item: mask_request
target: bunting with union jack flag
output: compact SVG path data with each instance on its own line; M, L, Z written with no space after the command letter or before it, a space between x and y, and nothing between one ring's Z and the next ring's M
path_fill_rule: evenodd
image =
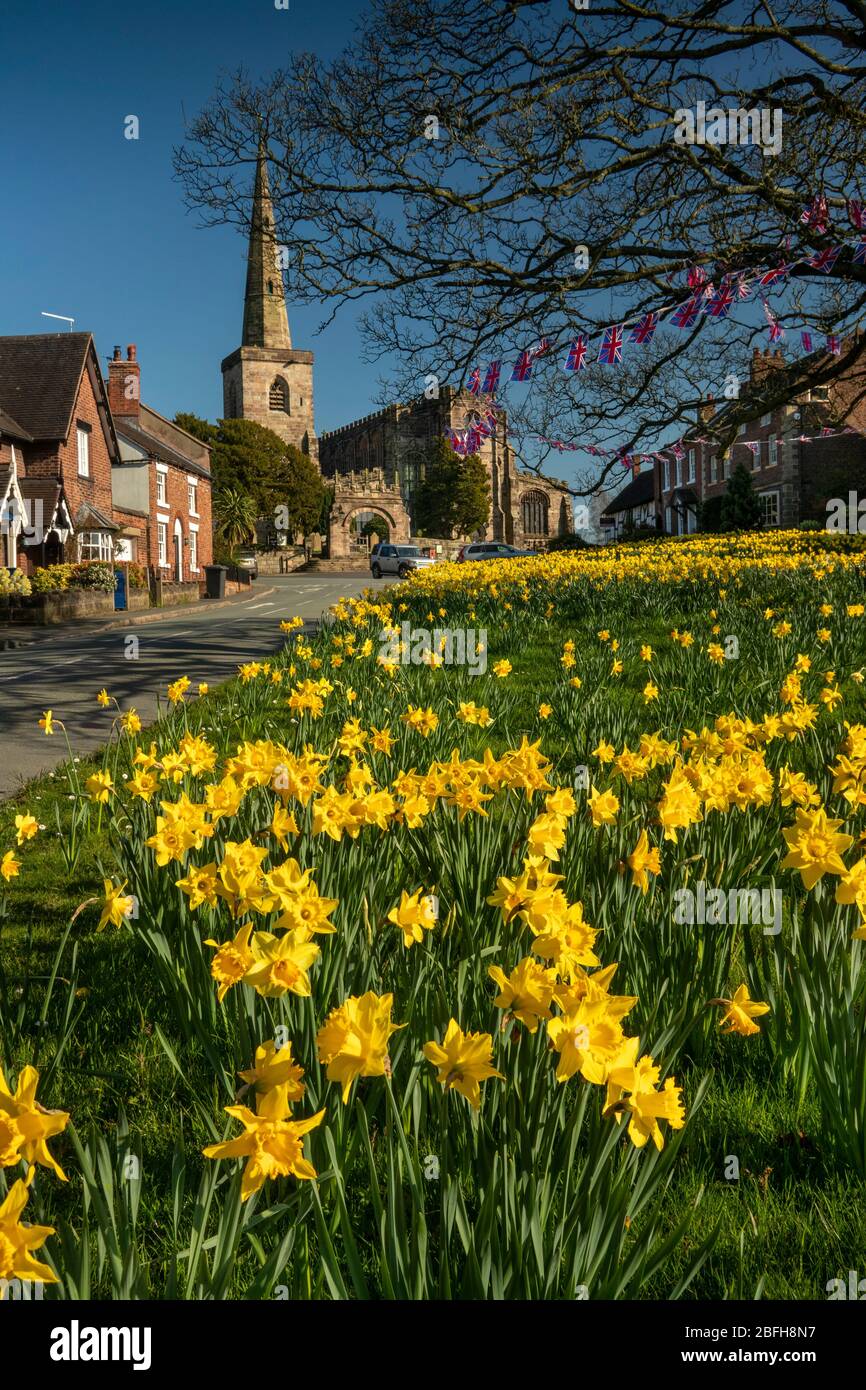
M841 351L841 342L839 337L835 335L828 335L826 345L827 351L834 355L840 355Z
M801 334L801 342L804 352L811 353L813 349L812 336L810 332L804 331Z
M501 360L497 360L488 364L485 375L482 390L484 394L495 394L499 384L501 365Z
M862 264L866 263L866 238L859 240L857 247L854 250L852 259L855 264Z
M734 286L730 284L722 284L718 290L707 303L704 310L707 315L718 318L726 318L734 301Z
M622 363L622 353L623 341L622 324L609 325L605 330L597 361L608 365L617 365Z
M696 294L681 304L672 317L671 321L674 326L681 329L686 329L692 327L696 321L703 306L701 295Z
M647 312L629 334L629 341L641 345L650 343L656 331L658 324L658 312Z
M471 394L475 395L479 394L480 388L480 368L475 366L470 373L467 384L468 389Z
M564 371L579 372L585 369L587 365L587 344L583 335L579 335L571 342L564 366Z
M846 205L849 218L852 225L859 230L866 230L866 208L860 200L848 199Z
M819 270L828 275L833 268L838 257L842 249L841 244L836 246L829 247L817 253L807 260L806 264L811 268Z
M531 378L532 366L532 355L530 351L524 350L520 354L511 374L511 381L523 382Z
M801 223L808 226L815 232L819 234L825 231L828 224L828 207L826 198L822 195L816 195L808 206L803 209L800 218Z

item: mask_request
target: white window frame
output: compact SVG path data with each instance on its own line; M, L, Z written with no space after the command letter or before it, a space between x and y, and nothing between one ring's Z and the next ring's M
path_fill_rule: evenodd
M696 481L697 457L697 449L690 449L688 452L688 482L693 485Z
M111 533L104 531L88 530L77 533L77 554L79 562L90 561L98 561L104 563L114 563L114 545ZM93 551L97 553L84 553Z
M167 549L168 527L169 523L168 519L157 518L158 564L160 568L170 568Z
M189 527L189 565L191 574L199 574L198 553L198 538L199 528L198 524L190 522Z
M677 462L675 458L669 461L668 476L668 486L669 490L676 487L677 467Z
M769 440L768 459L768 467L772 467L777 465L779 461L778 441L775 436L771 436Z
M758 497L761 505L762 520L765 527L778 528L780 524L780 493L778 489L759 493ZM768 516L767 512L772 512L774 516Z
M78 424L76 428L77 457L78 477L90 478L90 439L91 431L88 427Z
M168 470L167 466L156 463L156 500L157 506L167 506L167 476Z
M198 487L198 480L188 474L186 478L187 486L188 510L190 516L198 516L199 514L197 505L198 497L197 491Z
M772 411L762 416L760 420L761 426L767 426L771 424L772 420Z

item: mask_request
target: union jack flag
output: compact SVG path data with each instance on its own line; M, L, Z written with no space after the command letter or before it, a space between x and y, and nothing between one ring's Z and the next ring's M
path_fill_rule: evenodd
M689 328L693 326L702 308L701 296L696 294L682 303L672 317L671 323L681 329Z
M826 198L822 195L817 195L801 214L800 222L808 226L817 233L821 233L826 229L828 221L828 208Z
M835 335L828 335L826 345L827 351L834 355L840 355L841 351L841 345L840 338Z
M544 355L550 350L551 346L550 340L546 337L544 337L530 349L530 356L534 359Z
M465 450L466 454L473 454L477 452L478 448L482 441L482 438L475 427L473 427L466 431Z
M752 291L751 283L744 273L737 277L737 292L738 298L743 299L748 298Z
M841 245L827 248L817 253L807 260L807 266L821 271L826 274L830 273L842 249Z
M730 285L722 285L706 304L705 309L706 314L715 317L722 318L726 317L734 300L734 288Z
M769 327L769 338L771 342L775 342L784 337L784 332L768 302L762 298L762 302L765 314Z
M511 380L521 382L530 379L532 370L532 356L530 351L524 350L520 354L518 359L512 371Z
M827 437L832 435L836 432L832 428L828 427L823 427L821 431L821 437Z
M488 425L491 433L495 433L497 425L497 419L496 414L492 411L487 411L485 418L486 422Z
M571 343L563 370L578 372L584 370L586 366L587 344L584 336L580 335L571 341Z
M452 449L459 455L465 456L467 452L465 436L463 432L457 431L452 431L451 436Z
M501 367L501 360L497 360L488 364L482 388L483 394L494 394L498 386L499 382Z
M629 341L641 345L651 342L658 325L658 314L654 312L647 312L632 330L629 336Z
M847 200L847 208L849 219L854 227L860 230L866 230L866 208L860 200Z
M782 264L771 268L762 275L759 279L759 286L764 287L769 286L777 281L786 277L788 273L795 263Z
M605 330L603 340L598 353L598 361L607 365L614 365L621 364L623 340L622 331L623 324L609 325Z
M688 269L687 274L687 283L690 288L698 288L702 286L706 283L708 278L707 273L702 266L693 266Z
M597 456L603 452L603 451L596 447L597 446L589 445L584 447L588 453L593 456Z
M470 373L467 384L469 392L476 395L480 392L480 368L474 367Z
M861 239L854 251L853 256L853 262L857 264L862 264L866 263L866 239Z
M801 341L804 352L811 353L813 349L812 336L810 332L805 332L801 332Z
M685 456L685 451L679 441L677 441L669 448L668 452L671 452L677 460L682 460Z

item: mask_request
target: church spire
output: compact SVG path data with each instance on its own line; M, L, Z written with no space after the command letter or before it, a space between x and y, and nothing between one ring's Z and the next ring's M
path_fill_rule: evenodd
M291 350L291 343L281 270L278 263L276 232L267 169L267 157L264 138L259 147L250 233L242 342L244 346Z

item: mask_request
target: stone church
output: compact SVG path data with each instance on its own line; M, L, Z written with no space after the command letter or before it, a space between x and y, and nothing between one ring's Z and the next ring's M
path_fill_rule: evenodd
M266 426L310 456L336 488L330 540L332 556L349 554L349 526L358 516L375 510L390 519L392 541L408 540L411 529L413 502L424 474L427 447L449 429L463 429L494 402L445 385L436 398L392 405L317 438L314 424L313 353L292 348L265 152L261 147L257 165L248 254L242 345L222 362L225 418L248 418ZM506 411L496 408L497 428L479 449L491 486L491 514L482 539L501 540L519 547L544 549L551 538L573 532L573 508L565 483L519 470L508 437Z
M313 376L314 353L292 348L265 153L260 150L256 174L247 266L242 345L222 361L224 418L247 418L270 429L318 463L318 447L314 425Z

